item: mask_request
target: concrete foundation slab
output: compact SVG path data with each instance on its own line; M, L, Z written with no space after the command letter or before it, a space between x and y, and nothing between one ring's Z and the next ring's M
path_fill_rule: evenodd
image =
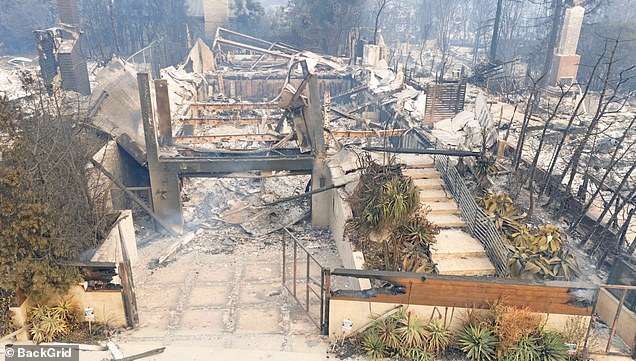
M269 309L243 309L238 312L238 325L236 331L238 333L278 333L283 332L283 330L279 323L280 321L280 312L276 309L271 308Z
M225 306L228 302L229 297L231 290L231 285L220 285L216 286L211 286L198 288L194 288L191 292L188 302L188 306Z
M217 334L225 332L224 316L226 311L221 309L217 310L207 309L205 310L190 310L183 312L183 313L179 327L176 333L184 335L199 334Z

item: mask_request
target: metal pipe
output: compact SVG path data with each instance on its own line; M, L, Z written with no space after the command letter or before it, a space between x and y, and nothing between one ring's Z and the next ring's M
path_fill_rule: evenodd
M309 298L310 284L309 286L310 278L310 261L309 254L307 254L306 261L306 311L309 312Z
M392 153L413 154L426 154L435 155L458 156L462 157L467 156L471 156L475 157L480 155L480 152L465 151L457 150L431 149L425 149L403 148L393 148L371 147L363 147L362 149L367 151L388 152Z
M329 335L329 315L330 311L329 307L330 303L331 283L331 272L329 268L324 270L324 279L325 279L324 283L325 291L324 289L325 295L325 305L324 318L325 320L323 326L323 335Z
M297 284L296 286L297 280L297 242L294 242L293 245L293 296L296 297L296 290Z

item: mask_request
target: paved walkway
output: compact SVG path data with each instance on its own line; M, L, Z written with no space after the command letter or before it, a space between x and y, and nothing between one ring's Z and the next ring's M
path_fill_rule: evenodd
M216 213L217 209L194 209L192 218L186 225L186 231L194 232L195 238L160 267L152 267L152 261L179 238L161 238L148 241L140 240L139 261L134 270L140 323L136 329L123 332L114 339L118 345L140 345L148 349L165 345L171 349L204 348L202 356L212 352L219 355L226 354L217 350L259 350L260 358L266 351L275 360L280 352L302 353L310 356L292 359L312 359L311 354L325 355L329 344L305 312L282 286L282 233L278 232L265 236L250 236L238 226L211 221L210 214ZM312 228L310 223L304 221L291 227L292 231L322 264L332 268L341 266L339 256L328 231ZM195 182L191 188L191 202L185 207L205 208L208 203L224 196L208 192L209 183L219 181L207 179L206 183ZM240 191L257 196L265 187L255 181L253 185L242 185ZM244 352L245 359L257 359ZM232 186L228 191L237 192ZM301 181L299 188L305 187Z

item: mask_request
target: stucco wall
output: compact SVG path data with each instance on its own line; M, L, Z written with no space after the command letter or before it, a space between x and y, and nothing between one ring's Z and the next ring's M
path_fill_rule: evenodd
M602 288L599 293L598 299L596 307L596 311L603 321L611 327L613 323L618 307L619 301L608 291ZM617 323L617 333L625 343L631 347L635 346L633 343L636 336L636 314L625 307L623 307L620 317Z
M353 320L353 327L352 331L354 332L370 322L373 316L378 316L398 306L398 304L337 300L330 301L329 328L329 335L331 339L341 338L343 334L342 327L342 323L343 319ZM467 316L472 309L465 308L424 306L417 305L410 305L407 309L414 312L423 320L427 321L430 319L446 324L448 329L452 331L457 331L461 329L466 322ZM558 314L540 314L543 318L547 328L557 331L563 331L568 320L571 319L580 319L587 328L592 317L575 316Z

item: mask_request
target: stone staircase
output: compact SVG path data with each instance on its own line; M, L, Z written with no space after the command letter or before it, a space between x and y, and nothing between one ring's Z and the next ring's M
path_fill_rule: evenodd
M408 165L403 174L412 178L415 185L420 192L420 201L428 212L426 216L430 221L440 227L440 234L436 237L437 241L432 247L433 260L437 265L440 274L453 275L480 276L495 275L496 270L488 258L481 243L463 230L466 226L460 215L460 211L451 194L446 192L444 181L436 170L432 157L424 155L400 155L397 160Z

